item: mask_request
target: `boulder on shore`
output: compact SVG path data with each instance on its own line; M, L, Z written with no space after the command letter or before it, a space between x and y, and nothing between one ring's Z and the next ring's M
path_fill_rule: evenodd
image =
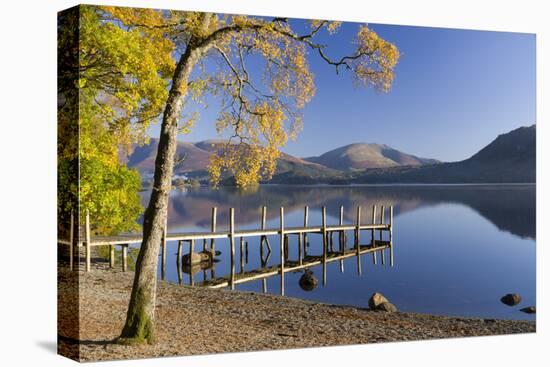
M518 294L514 294L516 293L512 294L507 294L500 299L503 304L510 306L514 306L520 303L521 301L521 296Z
M535 314L536 312L536 307L534 306L531 306L523 308L519 311L529 314Z
M376 311L391 312L397 312L397 310L396 306L389 302L383 302L376 307Z
M381 293L375 292L370 298L368 302L369 308L372 310L376 310L377 307L381 304L385 302L389 302Z
M396 312L398 311L396 306L389 302L387 298L385 297L380 293L376 292L370 298L368 304L369 304L369 308L374 311L391 312Z

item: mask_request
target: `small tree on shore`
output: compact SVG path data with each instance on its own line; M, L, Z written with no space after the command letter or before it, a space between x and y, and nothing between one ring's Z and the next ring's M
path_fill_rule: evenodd
M173 49L175 69L169 81L170 86L163 113L155 166L153 189L144 217L143 240L137 260L135 276L125 324L119 342L132 344L152 341L154 337L154 324L158 254L167 213L168 195L171 188L178 132L188 132L196 119L183 117L182 112L187 99L201 99L208 94L217 95L224 102L215 126L219 133L228 130L232 133L226 147L213 156L209 168L212 184L217 185L225 172L231 172L238 186L244 187L256 184L274 173L280 148L300 130L302 123L300 111L315 93L314 79L308 65L308 52L323 60L337 71L349 71L356 82L365 86L372 86L382 91L388 91L393 81L393 71L399 57L398 48L380 37L366 25L359 25L354 39L355 49L351 54L334 58L330 56L325 45L315 40L321 34L335 34L341 23L319 20L310 21L307 29L299 34L293 22L283 18L270 19L255 17L207 13L109 7L95 8L102 17L123 30L164 45L167 41ZM248 68L251 62L255 68Z

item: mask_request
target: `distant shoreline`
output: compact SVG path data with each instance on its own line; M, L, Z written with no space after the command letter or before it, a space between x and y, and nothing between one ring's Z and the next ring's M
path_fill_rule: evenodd
M332 184L320 183L316 184L298 183L294 184L290 183L264 183L257 185L260 186L266 187L275 186L310 187L471 187L494 186L506 187L507 186L532 186L536 187L536 182L512 182L508 183L383 183L361 184ZM205 185L194 187L188 187L185 189L215 189L211 186ZM237 188L237 186L223 185L218 188ZM141 192L149 191L151 189L143 186ZM172 188L172 191L178 191L178 188Z

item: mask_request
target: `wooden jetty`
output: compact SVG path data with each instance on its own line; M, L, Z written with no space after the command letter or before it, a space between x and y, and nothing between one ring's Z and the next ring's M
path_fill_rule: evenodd
M323 265L323 283L326 283L326 267L329 262L340 261L341 272L343 269L343 259L357 256L358 271L361 272L360 256L372 252L374 265L377 263L377 252L381 253L381 262L385 264L384 249L390 249L390 265L393 266L393 206L389 207L389 221L385 223L385 208L381 205L379 221L377 224L377 205L372 205L372 223L361 223L361 207L357 207L355 224L344 224L344 206L340 207L339 223L335 225L328 225L326 206L322 207L322 225L309 225L309 207L305 205L303 226L286 228L284 206L279 209L279 226L275 228L267 228L267 207L262 207L259 229L238 230L235 226L235 209L229 208L229 229L225 231L217 231L217 208L212 208L210 232L198 232L168 233L166 223L160 248L161 264L161 278L165 279L168 241L177 243L177 253L178 275L181 279L182 244L189 243L189 254L194 253L196 241L202 241L204 251L215 252L215 240L228 238L231 270L228 276L203 282L201 285L213 288L228 287L232 289L238 284L263 278L265 290L265 279L276 275L280 276L281 293L284 294L284 277L285 273L320 265ZM122 269L126 272L128 264L128 249L130 245L142 243L142 234L134 234L111 236L91 236L89 211L88 211L86 214L83 238L74 235L74 219L71 213L71 229L68 239L58 239L59 244L69 246L69 267L75 269L74 258L75 248L84 248L85 271L91 271L91 247L110 246L109 261L111 267L115 267L115 246L120 246L122 250ZM248 243L247 238L258 237L263 267L249 272L244 271L243 256L248 253ZM269 255L273 252L267 236L279 236L279 244L280 264L268 267L263 264L264 251ZM312 256L307 253L308 237L317 234L322 236L322 256ZM294 261L288 260L290 236L296 236L298 241L298 260ZM235 272L235 247L238 238L240 247L240 274ZM361 244L361 231L371 231L369 244ZM353 249L347 246L348 237L346 232L353 232ZM338 235L339 249L335 252L333 236ZM383 232L388 232L388 240L383 240ZM192 272L190 272L191 283L193 284ZM380 233L377 240L376 232Z

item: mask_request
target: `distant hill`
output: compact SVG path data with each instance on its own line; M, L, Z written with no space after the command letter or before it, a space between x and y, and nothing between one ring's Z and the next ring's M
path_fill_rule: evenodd
M277 163L277 169L272 179L264 183L287 184L335 184L388 183L493 183L536 182L536 126L522 127L498 136L496 139L471 157L462 161L449 163L442 163L434 159L421 158L398 151L385 145L360 143L348 145L328 152L320 156L302 159L288 154L282 153ZM204 183L208 182L207 167L211 155L223 148L225 142L221 140L207 140L198 143L178 142L177 153L179 157L185 157L184 161L175 167L175 173L188 175L197 179ZM151 139L150 144L135 148L127 163L129 167L137 168L141 173L152 173L158 145L158 139ZM223 184L232 185L232 177L224 179Z
M186 174L206 180L206 173L209 160L211 155L224 149L225 143L223 140L207 140L195 143L181 142L177 142L177 156L186 158L175 167L175 174ZM282 153L277 163L276 175L284 174L289 176L293 175L302 176L306 176L312 179L325 179L335 176L339 176L340 172L316 163L309 162L297 157L284 153ZM158 147L158 139L151 138L149 144L142 146L135 146L132 154L128 157L127 164L129 167L138 169L142 173L153 173L155 159Z
M355 143L338 148L325 153L318 157L305 158L308 161L321 164L327 167L343 171L358 170L373 168L382 168L402 166L416 166L439 163L439 161L432 159L422 158L409 154L400 151L383 144L365 143Z
M185 157L184 161L176 167L175 172L179 174L196 171L205 170L209 162L210 153L209 152L199 148L192 143L178 141L176 154L180 157ZM151 138L148 145L134 147L134 151L128 158L127 166L138 169L141 173L153 173L156 155L158 147L158 139Z
M536 125L527 127L521 127L504 134L499 135L495 140L468 159L462 161L417 167L403 167L373 170L367 170L350 180L355 183L481 183L485 182L492 183L536 182Z

